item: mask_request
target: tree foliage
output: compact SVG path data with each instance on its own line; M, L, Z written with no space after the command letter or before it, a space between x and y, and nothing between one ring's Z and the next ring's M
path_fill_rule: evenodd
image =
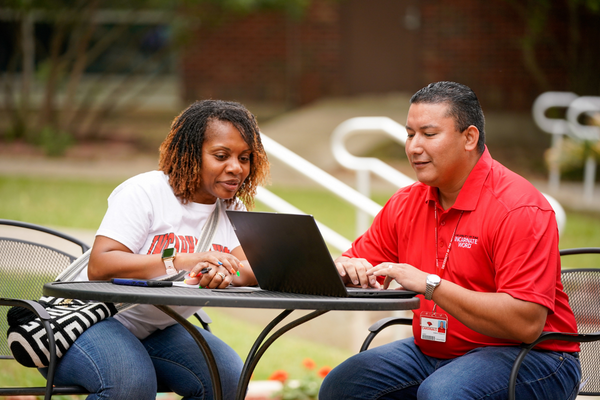
M522 54L524 64L541 91L558 90L570 90L580 95L600 93L600 58L598 54L598 37L600 37L600 0L505 0L511 4L523 22L523 32L519 44ZM557 66L567 72L568 80L566 87L557 88L550 71ZM555 66L542 65L539 54L543 51L551 53L559 65Z
M9 124L0 128L0 140L18 139L43 145L50 153L58 153L75 140L96 138L107 118L118 113L132 112L148 94L153 82L174 65L177 50L183 45L196 24L216 24L230 15L240 15L265 9L279 9L298 16L311 0L48 0L6 0L2 9L4 28L11 31L13 50L1 73L0 90L2 101L0 108ZM90 68L102 61L103 67L90 73ZM40 29L47 33L47 37L40 37ZM111 84L118 75L119 84Z

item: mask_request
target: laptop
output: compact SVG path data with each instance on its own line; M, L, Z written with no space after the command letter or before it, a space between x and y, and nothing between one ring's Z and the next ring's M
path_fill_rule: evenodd
M392 290L354 288L346 287L343 282L322 236L312 215L240 211L226 210L227 214L256 277L261 289L271 291L312 295L343 297L373 297L410 298L418 293L406 289Z

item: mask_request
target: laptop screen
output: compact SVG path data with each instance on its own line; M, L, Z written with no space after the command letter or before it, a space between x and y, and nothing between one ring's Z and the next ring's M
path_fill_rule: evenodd
M227 214L261 288L265 290L292 293L328 296L345 297L349 295L313 216L304 214L293 214L238 211L227 210ZM416 293L408 291L384 290L371 289L371 295L383 295L395 297L413 297ZM359 297L369 297L368 293Z

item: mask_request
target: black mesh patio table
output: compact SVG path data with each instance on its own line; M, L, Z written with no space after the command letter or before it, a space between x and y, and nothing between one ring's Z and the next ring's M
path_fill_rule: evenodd
M278 338L289 330L329 311L389 311L415 309L419 307L418 297L406 298L356 298L317 296L275 292L231 287L226 289L194 289L178 287L146 287L115 285L109 282L96 282L52 282L44 285L44 294L49 296L118 303L152 304L182 325L193 337L205 356L211 375L215 399L222 399L221 387L219 375L213 355L201 334L197 331L194 325L172 310L170 306L221 307L278 309L284 310L267 325L255 341L245 361L237 390L236 399L243 400L254 368L268 347ZM281 327L267 338L270 332L289 315L296 310L314 310L309 313L297 318Z

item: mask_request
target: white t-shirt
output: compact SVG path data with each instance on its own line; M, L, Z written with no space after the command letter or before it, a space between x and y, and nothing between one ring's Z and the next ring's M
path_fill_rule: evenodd
M117 187L108 198L108 209L96 234L110 238L121 243L137 254L160 254L165 247L175 247L178 253L192 253L206 221L215 208L217 204L203 204L190 202L183 205L175 195L168 182L168 176L161 171L152 171L132 177ZM163 329L175 323L173 319L151 305L140 305L116 315L117 319L141 340L157 329ZM213 237L212 250L229 253L240 245L223 206L218 227ZM173 309L185 318L191 317L200 307L174 306ZM228 209L246 210L244 205L238 201ZM80 276L81 280L87 280L87 268Z

